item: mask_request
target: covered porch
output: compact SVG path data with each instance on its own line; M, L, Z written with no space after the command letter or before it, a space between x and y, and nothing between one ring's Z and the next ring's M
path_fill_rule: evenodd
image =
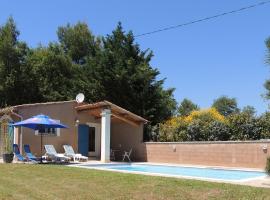
M140 143L143 141L143 124L147 123L147 120L110 102L106 101L96 103L79 105L75 107L78 117L77 121L78 139L78 152L83 154L87 156L94 157L102 162L110 162L111 149L115 149L120 152L122 150L128 151L132 148L133 149L139 148ZM86 119L79 118L84 115Z

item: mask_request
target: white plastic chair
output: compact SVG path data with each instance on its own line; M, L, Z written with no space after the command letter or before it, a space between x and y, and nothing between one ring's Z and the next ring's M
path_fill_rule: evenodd
M131 161L130 157L132 152L132 148L131 147L130 151L124 151L122 162L123 160L124 162L126 157L129 161L130 163Z
M116 160L115 153L115 152L112 148L110 151L110 160L116 161L114 160Z

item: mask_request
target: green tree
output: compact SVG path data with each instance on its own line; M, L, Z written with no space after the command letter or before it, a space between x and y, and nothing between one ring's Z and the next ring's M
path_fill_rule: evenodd
M69 24L68 25L59 27L57 32L58 38L59 41L65 52L69 55L72 60L73 61L78 64L83 64L87 61L86 60L96 55L98 50L99 44L98 40L95 37L90 31L87 24L79 22L73 26Z
M93 100L96 101L105 99L108 100L150 120L151 124L155 124L171 117L175 110L176 104L173 94L174 88L164 89L163 86L165 80L157 80L157 76L159 75L159 71L151 67L150 62L153 56L152 52L148 50L142 51L137 43L135 43L132 32L125 33L120 23L113 32L102 39L102 49L94 65L92 61L86 63L85 68L90 83L96 86L96 91L99 95L93 94Z
M58 28L57 33L59 42L64 52L72 61L72 63L76 70L74 75L75 79L73 83L75 88L76 92L83 92L87 98L88 102L92 102L100 100L104 97L104 93L103 88L100 83L103 77L99 77L99 71L102 61L101 53L102 51L102 42L100 37L95 37L89 29L88 25L85 23L79 22L74 25L67 24L66 26L62 26Z
M132 32L125 33L120 23L113 32L105 37L95 37L91 32L86 24L79 22L73 26L69 24L65 26L59 27L57 33L59 41L35 48L29 48L25 43L18 40L19 32L16 27L14 20L10 18L7 23L0 27L0 102L1 106L38 102L65 100L73 99L78 92L84 92L89 102L104 100L108 100L150 120L152 125L167 119L173 115L175 111L176 104L173 94L174 88L165 89L163 87L165 79L158 80L159 71L151 66L150 62L153 56L152 52L148 50L142 51L137 43L135 43Z
M266 40L265 44L266 43L267 50L268 52L266 60L267 63L270 64L270 37Z
M238 113L239 112L239 108L238 108L236 99L234 98L230 98L226 96L222 96L213 101L212 107L216 108L218 112L225 116L229 116L229 115Z
M10 17L4 25L0 27L0 96L1 106L12 105L26 103L30 102L36 99L35 92L36 88L32 78L32 71L31 67L27 65L27 57L31 51L26 44L26 43L18 41L19 32L16 27L14 20Z
M254 116L256 113L256 109L252 106L248 106L250 105L246 106L242 109L242 112L247 114L251 116Z
M266 40L265 45L266 43L267 52L266 59L266 63L270 65L270 37ZM270 80L266 80L265 85L264 83L264 87L265 87L267 91L266 90L265 98L269 100L270 98Z
M66 55L61 47L57 44L50 43L48 47L40 47L34 50L28 58L28 65L33 67L31 68L34 72L34 77L36 81L35 85L37 86L38 90L36 94L39 98L38 101L41 102L53 101L68 100L74 99L74 97L76 94L77 87L77 82L76 78L77 70L76 65L72 65L71 59Z
M195 104L190 100L186 98L180 103L180 104L178 108L178 113L176 113L180 116L188 116L191 112L195 110L199 110L199 106Z

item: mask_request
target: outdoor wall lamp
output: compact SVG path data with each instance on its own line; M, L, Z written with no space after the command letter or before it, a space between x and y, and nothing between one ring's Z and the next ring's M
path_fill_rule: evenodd
M264 153L267 153L267 145L264 145L263 144L262 149Z
M172 148L173 148L173 152L176 152L176 145L173 145Z
M75 126L77 127L78 126L80 122L79 119L75 118Z

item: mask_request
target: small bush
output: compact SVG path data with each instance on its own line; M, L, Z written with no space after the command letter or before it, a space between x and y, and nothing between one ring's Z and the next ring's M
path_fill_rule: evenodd
M267 158L266 166L265 170L268 175L270 176L270 157Z

